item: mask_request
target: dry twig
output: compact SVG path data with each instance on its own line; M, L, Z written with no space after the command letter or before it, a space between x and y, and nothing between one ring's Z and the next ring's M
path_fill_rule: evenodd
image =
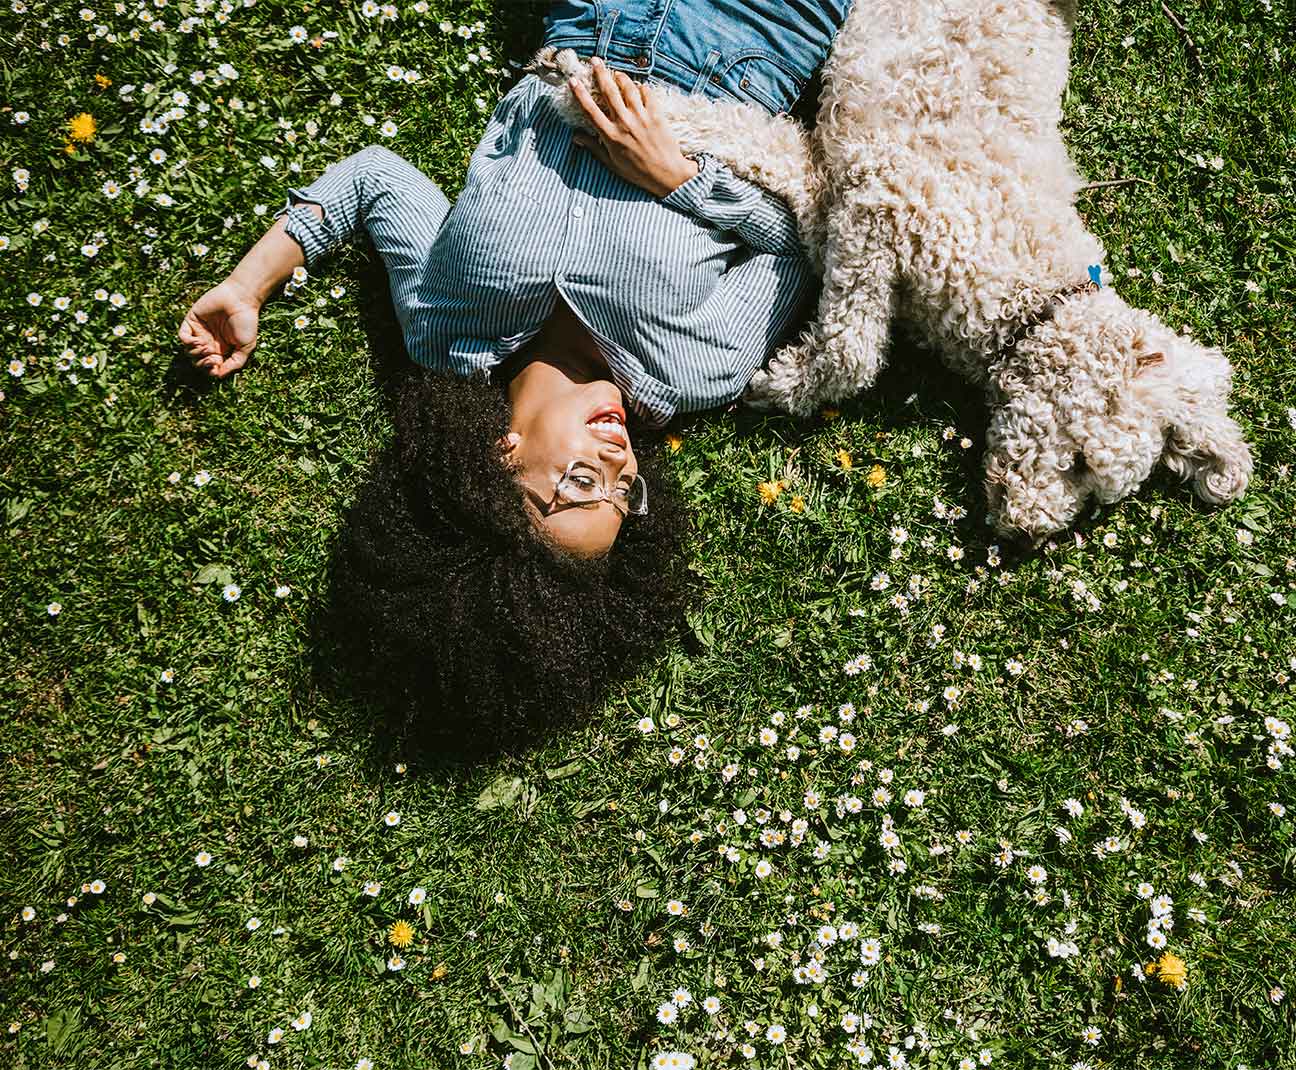
M1098 181L1089 183L1081 187L1077 192L1085 192L1097 189L1115 187L1136 183L1146 184L1155 188L1155 183L1148 180L1134 177L1119 179Z
M1183 37L1190 56L1196 63L1199 68L1204 66L1200 51L1187 27L1169 6L1162 0L1161 9L1171 23Z

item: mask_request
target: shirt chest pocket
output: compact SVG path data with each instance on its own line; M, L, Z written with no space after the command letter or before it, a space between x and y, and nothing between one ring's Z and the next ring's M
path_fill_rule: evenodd
M489 144L484 142L473 155L463 190L437 236L432 266L437 286L443 293L468 292L507 295L513 293L521 276L531 274L529 261L533 258L533 236L537 202L528 188L528 160L534 160L533 132L520 125Z
M512 181L520 171L525 171L529 159L534 167L535 145L534 128L522 123L514 123L492 142L483 141L471 158L465 180L464 194L505 195L517 189L519 184Z
M751 49L726 58L722 65L711 77L711 81L735 98L757 104L775 114L789 109L800 96L807 82L789 62L765 50Z

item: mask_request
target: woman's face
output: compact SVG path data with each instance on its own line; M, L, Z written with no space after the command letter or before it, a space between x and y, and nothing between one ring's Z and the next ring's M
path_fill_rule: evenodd
M574 459L600 472L605 489L637 474L637 464L626 427L621 390L612 382L599 377L587 362L548 351L528 361L510 380L509 391L512 419L505 443L507 455L517 468L537 522L560 546L583 557L599 556L610 550L621 528L622 516L611 501L604 500L592 505L570 505L557 500L556 485Z

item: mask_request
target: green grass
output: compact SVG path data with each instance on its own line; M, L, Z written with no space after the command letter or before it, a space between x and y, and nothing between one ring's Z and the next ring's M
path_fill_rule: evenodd
M1293 845L1291 767L1268 769L1266 716L1295 724L1294 351L1296 13L1289 0L1174 5L1198 42L1200 66L1153 0L1082 4L1067 107L1069 143L1090 178L1147 180L1085 193L1081 211L1106 244L1121 293L1227 351L1236 371L1235 410L1256 449L1256 478L1242 502L1211 511L1163 476L1035 555L989 564L978 462L985 412L927 355L899 359L875 392L815 426L720 413L685 426L673 462L698 511L693 557L708 593L688 636L590 722L533 752L474 767L418 754L375 728L363 697L323 684L312 623L337 522L390 428L382 386L392 373L379 270L349 252L297 295L270 304L251 368L219 386L192 378L172 339L184 307L237 261L293 186L398 122L391 144L454 193L510 58L525 57L544 5L436 1L384 24L352 6L239 5L224 24L182 2L155 9L161 31L110 5L28 2L29 12L0 14L0 232L5 361L27 361L0 401L1 598L4 610L0 1009L0 1063L15 1067L235 1067L254 1055L274 1067L494 1067L635 1067L676 1049L709 1066L850 1067L842 1015L868 1013L874 1061L949 1068L987 1048L997 1067L1296 1067ZM1130 971L1153 960L1138 881L1174 897L1169 949L1188 963L1182 992ZM822 985L793 981L825 919L859 926L827 952ZM138 130L173 89L189 93L188 115L161 137ZM900 849L887 856L872 795L886 767ZM817 736L845 701L857 707L852 754ZM401 971L388 970L385 929L402 918L417 930ZM758 846L758 829L792 830L782 811L810 822L803 845ZM99 122L96 141L65 154L66 120L83 111ZM856 989L859 937L880 937L883 960ZM675 1026L658 1025L655 1011L680 986L694 997ZM288 40L295 25L338 32L318 50ZM191 85L189 71L236 66L236 83ZM1047 905L1028 901L1030 864L1044 866ZM755 485L778 478L790 485L774 505L762 505ZM486 26L469 41L437 29L440 20ZM1024 854L1003 870L992 860L1003 838ZM415 86L387 80L390 63L422 72ZM1049 958L1047 938L1076 942L1073 958ZM833 800L853 793L864 812L837 816ZM120 311L92 297L98 286L128 299ZM65 347L97 367L56 367ZM841 666L864 652L874 666L851 676ZM1093 847L1115 834L1122 850L1098 859ZM494 58L458 71L482 41ZM780 710L777 747L757 740ZM887 600L918 585L905 615ZM243 589L237 603L221 599L226 575ZM99 19L120 39L86 41ZM892 560L892 525L909 533ZM967 512L935 516L933 498ZM132 165L152 184L136 196Z

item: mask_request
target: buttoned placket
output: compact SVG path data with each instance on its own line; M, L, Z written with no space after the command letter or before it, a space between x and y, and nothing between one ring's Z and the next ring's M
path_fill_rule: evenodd
M565 287L569 270L584 260L584 253L590 246L592 229L596 224L597 200L582 189L592 168L600 166L593 156L572 143L570 194L566 208L566 223L553 281L558 292L573 310L600 349L615 383L629 398L634 399L644 374L633 355L621 350L595 327L586 313L570 295Z
M589 243L588 235L596 206L595 200L581 188L588 169L594 161L573 142L570 149L571 169L574 180L570 184L568 201L565 207L566 219L560 252L553 280L558 289L562 292L567 272L572 265L581 261Z

